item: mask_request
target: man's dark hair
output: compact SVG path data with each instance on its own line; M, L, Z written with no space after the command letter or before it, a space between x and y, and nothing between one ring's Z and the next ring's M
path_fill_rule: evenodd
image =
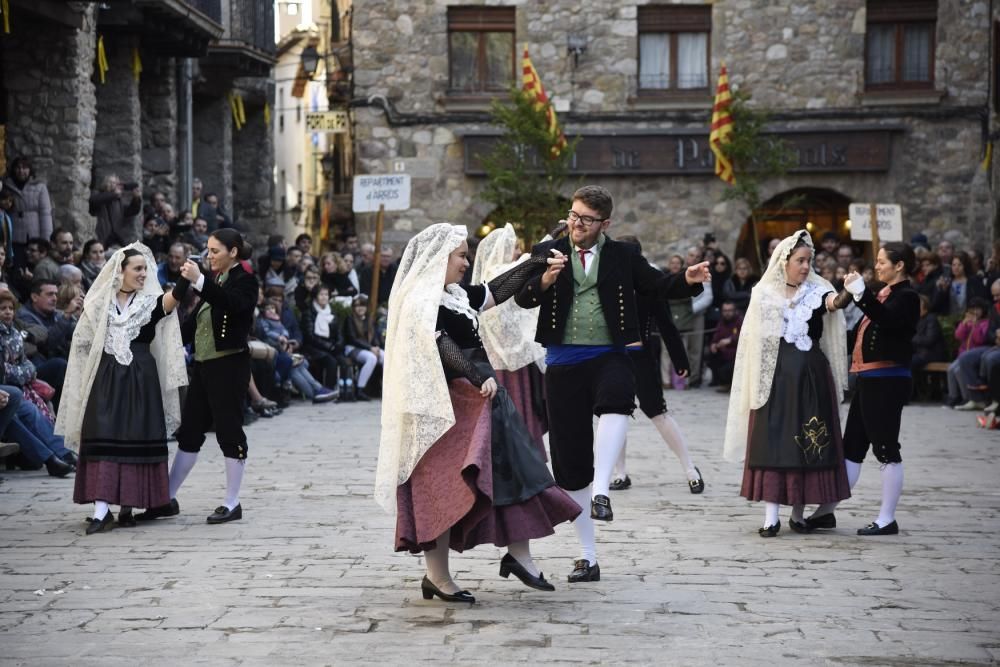
M730 299L725 299L721 302L720 306L731 305L735 307L736 307L736 302Z
M36 245L42 254L46 254L51 250L51 245L49 241L45 239L37 237L27 239L27 245Z
M60 235L68 233L72 236L72 232L66 229L61 227L56 227L50 235L50 242L54 244L57 240Z
M31 294L41 294L42 288L48 285L58 288L59 284L54 280L44 278L33 280L31 287Z
M613 199L609 191L605 187L594 185L590 185L582 187L575 191L572 197L572 201L580 201L589 208L598 212L602 221L609 218L613 210Z
M312 239L311 235L307 233L303 233L296 236L295 243L297 246L300 241L306 240L311 243Z

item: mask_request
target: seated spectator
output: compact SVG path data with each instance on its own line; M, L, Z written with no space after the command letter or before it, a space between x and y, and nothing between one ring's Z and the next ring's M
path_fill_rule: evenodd
M733 302L728 300L723 302L720 312L721 316L710 343L707 364L712 371L712 385L720 387L720 391L728 391L732 383L732 378L735 364L736 352L743 319Z
M169 226L164 223L160 222L158 218L152 218L146 220L143 224L142 242L150 249L158 260L162 259L168 253L170 244Z
M17 304L13 294L8 291L0 291L0 361L3 365L4 384L14 386L22 391L24 399L34 404L48 421L54 424L55 417L47 401L53 397L54 391L51 386L44 386L44 382L38 381L37 370L25 354L23 338L14 321ZM47 398L41 394L48 394Z
M294 299L295 307L300 317L310 305L313 297L313 291L320 282L320 274L318 268L314 267L304 270L302 282L296 288L294 295Z
M13 260L15 257L15 253L13 241L14 232L13 219L12 215L15 211L15 207L14 194L10 188L4 188L1 180L0 183L0 233L4 242L0 244L4 252L4 263L0 264L0 268L5 268L8 260Z
M84 299L84 293L81 285L70 282L60 284L57 294L56 309L64 314L67 318L71 318L75 321L79 319L83 309Z
M988 381L993 366L1000 364L1000 278L990 286L993 302L988 312L988 321L985 345L967 350L957 358L958 369L957 373L959 384L969 388L967 403L956 408L966 410L983 409L988 401ZM996 406L992 406L992 411L996 413Z
M911 364L911 371L915 373L923 369L928 363L944 361L947 357L945 343L941 327L936 315L930 311L930 300L927 295L921 293L920 298L921 305L920 318L917 324L916 333L912 339L913 353Z
M6 249L0 244L0 284L5 285L5 288L15 293L15 296L18 296L11 282L11 278L8 274L6 264L6 257L7 259Z
M62 228L57 228L52 234L50 238L51 249L50 254L53 260L59 265L71 265L75 264L75 259L74 255L75 247L74 235L69 231Z
M142 237L138 217L142 211L141 189L137 183L129 183L126 188L115 174L105 177L100 191L95 193L90 197L89 206L90 214L97 217L96 236L106 248L115 245L122 247L138 240Z
M329 288L320 284L314 287L311 300L301 314L301 327L303 338L303 352L309 360L314 374L326 387L338 387L340 401L353 401L356 397L353 381L353 370L345 355L344 324L337 312L331 308ZM367 400L366 396L362 395L359 400Z
M264 290L267 301L275 303L279 313L282 325L290 332L290 344L295 352L299 351L303 342L303 338L298 318L294 312L288 301L285 297L284 290L274 287L268 287Z
M219 201L218 196L214 193L209 193L204 196L203 201L199 207L199 216L204 218L208 225L208 229L210 233L217 229L234 227L233 221L223 208Z
M368 400L369 396L367 390L370 381L377 367L384 364L385 352L382 334L377 327L369 327L368 298L364 295L359 295L353 299L351 314L346 320L345 333L345 351L347 355L360 369L357 381L357 392L361 400Z
M158 264L157 278L161 286L165 291L171 289L181 277L180 269L186 262L188 255L187 249L183 243L175 243L170 246L166 259L162 262Z
M58 287L55 282L46 280L36 280L32 285L30 297L31 301L20 308L17 312L17 319L22 321L24 325L45 328L45 341L34 339L37 347L35 355L28 355L38 372L38 377L54 387L57 392L52 402L58 407L70 346L76 323L74 316L76 309L68 313L56 310Z
M267 256L268 263L261 278L265 288L280 286L284 291L284 271L286 256L286 251L284 247L275 245L268 248Z
M921 260L921 267L919 281L915 286L919 293L925 294L933 300L937 287L938 282L944 273L941 266L940 260L935 252L927 252Z
M838 264L843 267L848 268L855 258L853 249L850 245L845 243L838 248L836 252L836 259Z
M59 263L52 258L51 245L49 241L39 238L28 239L26 250L28 267L34 280L49 280L58 282L59 276Z
M302 233L297 236L295 240L295 244L303 254L303 257L309 257L315 265L317 258L312 255L312 247L313 241L312 236L306 233Z
M261 314L257 322L257 334L259 338L279 350L291 354L293 349L290 344L291 338L287 329L282 325L276 304L269 300L261 307ZM309 399L316 403L322 403L337 399L337 392L322 385L309 373L309 362L300 355L295 354L293 358L293 367L290 373L290 379L293 385L305 399Z
M98 239L91 239L84 243L81 260L79 267L82 272L84 289L89 289L91 285L103 267L106 261L103 244Z
M818 249L830 256L835 256L840 244L840 239L836 232L828 231L823 234L820 243L820 248Z
M378 304L388 304L389 297L396 272L396 265L394 261L393 249L387 245L382 247L379 257L378 269L380 274L378 300ZM360 288L361 292L373 298L371 292L373 281L373 268L369 266L362 270L359 276ZM467 272L471 277L471 271Z
M204 218L196 217L193 222L191 231L181 236L181 240L193 247L197 253L203 253L207 247L208 235L207 223Z
M282 271L282 277L285 290L285 295L290 301L294 293L296 288L302 277L300 265L303 258L303 254L299 247L293 246L287 249L285 262Z
M734 303L737 309L741 314L745 313L750 300L751 290L759 279L752 275L752 269L749 260L743 257L735 259L733 274L723 285L723 298Z
M55 435L52 424L40 413L33 403L24 399L21 390L16 387L3 384L0 377L0 438L19 444L18 464L22 469L35 470L45 466L49 475L55 477L63 477L76 470L77 455L66 448L62 436Z
M321 256L319 263L321 282L329 288L334 294L336 291L337 278L338 272L338 267L342 262L342 258L338 253L332 252L328 252Z
M359 295L360 293L360 280L355 265L355 253L346 252L341 254L341 257L346 267L348 279Z
M982 405L975 405L967 383L960 375L960 362L962 356L977 348L988 345L987 335L990 322L989 318L990 304L982 298L976 297L971 300L960 323L956 326L954 335L959 344L958 355L949 367L947 375L948 379L948 404L959 409L965 410L982 409Z
M967 305L975 298L986 299L988 294L980 282L974 279L972 263L967 253L959 252L952 256L950 276L945 275L938 279L934 295L932 299L932 310L944 316L956 317L967 311Z
M364 271L372 266L374 261L375 249L374 244L366 242L360 245L359 252L360 258L356 258L356 267L360 275Z
M180 215L175 217L172 221L168 221L170 228L170 238L175 240L182 239L183 236L190 233L193 228L194 218L193 214L189 211L183 211Z
M59 267L59 280L60 286L67 285L72 285L80 289L81 293L83 292L83 274L80 268L72 264L64 264Z
M353 267L343 256L334 254L335 262L335 272L332 277L331 295L338 297L356 297L359 293L359 285L355 285L351 278ZM354 280L359 280L356 275Z

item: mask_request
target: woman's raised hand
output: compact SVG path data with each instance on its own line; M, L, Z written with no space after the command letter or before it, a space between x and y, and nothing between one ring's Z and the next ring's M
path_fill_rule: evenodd
M182 266L180 270L182 276L188 280L193 284L197 282L201 275L201 271L196 262L188 258Z

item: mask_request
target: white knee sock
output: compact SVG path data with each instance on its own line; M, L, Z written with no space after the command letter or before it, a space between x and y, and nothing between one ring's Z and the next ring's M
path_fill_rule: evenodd
M580 557L589 561L591 566L597 563L594 523L590 516L590 505L592 497L592 490L590 485L582 489L571 491L567 490L568 495L582 508L582 513L572 522L581 546L581 553Z
M515 542L508 544L508 553L518 561L528 572L534 576L539 576L540 572L532 558L530 550L530 541L526 540Z
M239 494L245 466L245 460L231 458L225 457L226 477L226 496L224 504L230 511L240 504L239 498Z
M98 521L103 519L106 516L110 509L109 505L106 501L96 500L94 503L94 513L93 518Z
M175 499L180 488L197 461L198 453L194 453L178 450L175 455L169 475L169 494L171 499Z
M850 488L853 489L860 477L862 465L861 463L857 463L850 460L845 460L847 475Z
M779 511L779 503L765 502L765 512L764 527L766 528L779 523L779 519L778 515Z
M424 552L424 556L427 578L444 593L453 594L461 590L452 579L449 568L450 529L443 533L437 538L435 548Z
M615 465L613 470L612 479L617 480L622 480L627 476L626 465L626 459L627 439L626 442L622 447L621 452Z
M882 466L881 472L882 490L882 500L879 515L876 522L881 528L895 521L895 511L902 492L904 477L902 463L890 463Z
M797 505L792 505L790 518L802 524L803 520L804 505L800 504L795 504Z
M628 416L619 414L605 414L599 417L595 436L596 446L595 476L593 484L593 494L608 496L613 467L617 461L624 445L627 432ZM589 500L585 511L589 514Z
M662 414L650 419L659 432L662 438L679 460L688 479L693 481L698 479L698 474L691 459L685 439L676 421L669 414Z

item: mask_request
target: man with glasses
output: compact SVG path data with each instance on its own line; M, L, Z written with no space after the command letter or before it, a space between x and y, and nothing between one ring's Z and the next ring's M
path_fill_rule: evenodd
M568 235L557 240L543 242L532 248L532 256L561 258L567 260L549 265L526 284L515 301L524 308L541 307L535 340L547 348L546 397L549 420L549 443L555 479L585 510L573 523L583 551L567 580L571 582L600 581L600 569L597 560L593 520L612 521L613 515L608 495L613 469L625 442L628 418L634 410L635 381L626 349L642 344L635 294L682 299L702 293L701 283L711 280L707 262L689 267L683 275L666 275L649 265L634 245L613 241L605 235L613 208L612 196L603 186L583 186L573 194L571 210L567 213ZM598 415L596 435L591 420ZM597 448L595 471L594 443Z

